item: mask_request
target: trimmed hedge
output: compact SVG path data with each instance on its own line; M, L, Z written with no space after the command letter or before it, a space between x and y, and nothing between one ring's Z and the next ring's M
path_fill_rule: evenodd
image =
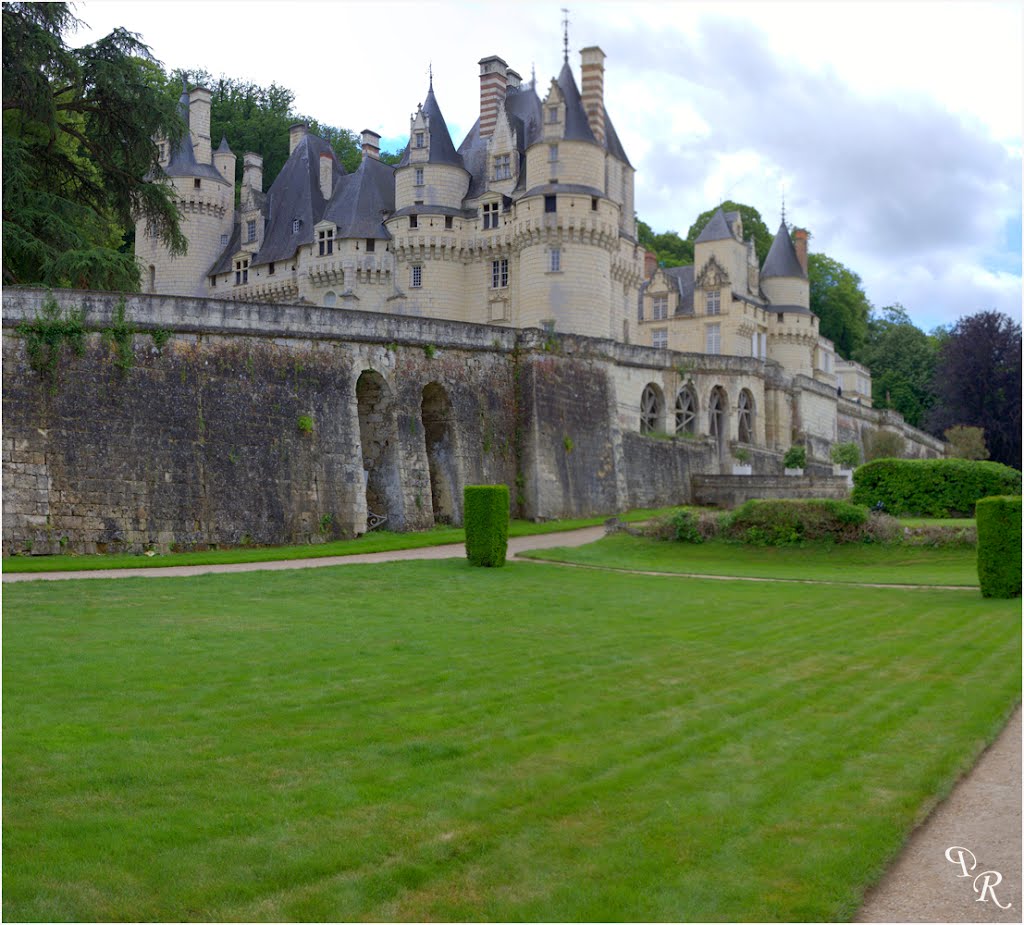
M749 544L774 546L799 544L806 541L830 541L838 543L857 542L865 538L868 509L844 501L823 499L801 500L752 500L745 503L732 514L725 530L726 537Z
M971 517L978 499L998 495L1016 495L1021 493L1021 472L996 462L955 459L911 460L879 459L856 468L853 476L854 486L851 498L853 502L871 507L882 506L886 512L895 516L908 515L935 517Z
M1022 497L993 496L978 501L976 508L978 543L978 573L981 590L983 597L1010 598L1021 596L1022 584L1021 550L1022 536Z
M466 553L471 566L500 567L505 565L509 527L510 499L508 485L481 485L464 487L464 517Z

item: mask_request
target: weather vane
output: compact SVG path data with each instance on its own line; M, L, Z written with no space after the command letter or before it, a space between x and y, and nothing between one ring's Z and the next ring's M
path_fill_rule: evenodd
M568 63L569 57L569 47L568 30L569 22L568 15L569 11L567 7L560 10L564 13L563 21L564 39L563 37L564 53L564 59L565 63Z

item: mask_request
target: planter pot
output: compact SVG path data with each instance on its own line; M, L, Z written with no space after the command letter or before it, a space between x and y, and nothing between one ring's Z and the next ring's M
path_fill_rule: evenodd
M785 468L784 473L787 476L803 476L804 472L804 468Z
M733 463L732 468L732 475L742 475L747 476L752 475L752 464L747 464Z
M853 485L853 469L845 468L834 464L833 469L834 475L844 477L848 484Z

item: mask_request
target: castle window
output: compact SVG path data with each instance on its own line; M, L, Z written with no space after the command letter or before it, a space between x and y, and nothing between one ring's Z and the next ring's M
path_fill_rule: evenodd
M549 252L549 268L550 272L561 272L560 248L551 248Z
M420 288L422 285L422 265L413 265L411 268L411 280L410 282L411 288Z
M662 421L663 403L660 391L654 384L648 384L644 389L641 397L640 418L640 434L648 434L660 432L662 428Z
M418 228L418 216L414 214L409 216L409 228L414 229Z
M557 197L554 195L545 195L545 213L555 213L557 209Z
M668 316L668 300L667 295L654 297L653 302L653 320L665 320Z
M247 220L247 242L253 242L256 240L256 220Z
M417 167L415 170L415 180L414 182L416 186L424 186L424 169L421 167Z
M556 324L554 320L540 320L540 328L546 333L551 334L555 333Z
M738 438L740 443L754 443L754 405L752 396L746 389L740 393L738 404Z
M706 325L706 347L705 352L708 354L721 354L721 338L720 323L712 324Z
M483 226L484 230L498 227L498 203L484 204L482 211L483 213Z
M495 289L508 287L508 258L503 258L491 261L491 288Z
M598 211L598 197L591 197L591 207L592 211Z
M222 247L226 247L228 243L229 238L228 234L221 234L220 238L220 242Z
M451 230L453 227L453 216L445 216L445 221L444 226L446 230Z
M652 345L654 348L667 349L668 345L668 333L667 328L652 329Z
M247 284L248 278L249 259L235 260L235 286Z
M705 299L706 313L709 315L719 315L721 312L721 302L720 300L721 294L719 290L712 290L705 293Z
M201 187L201 182L200 178L194 178L194 189L200 189Z
M423 148L425 144L424 132L415 132L415 148Z
M333 254L334 233L334 229L325 229L318 232L319 257Z
M268 275L275 275L275 262L270 262L268 266Z
M558 122L558 106L552 106L548 108L548 122L553 124Z
M509 154L495 156L495 171L494 176L495 180L511 179L511 166Z
M365 250L367 253L371 253L375 252L375 239L366 239L365 244Z
M691 387L685 387L677 394L675 405L675 433L696 433L697 404L696 397Z
M552 163L557 162L559 158L558 149L558 144L549 144L549 162Z
M292 233L295 234L299 233L301 226L301 219L295 218L292 223Z

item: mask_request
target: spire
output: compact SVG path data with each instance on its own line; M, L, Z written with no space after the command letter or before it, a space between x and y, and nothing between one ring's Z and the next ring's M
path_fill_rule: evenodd
M564 139L568 140L596 142L591 128L588 117L583 107L582 100L569 64L565 62L557 81L558 86L565 101L566 113Z
M222 135L221 141L216 153L232 153L226 137L226 135Z
M785 277L806 278L806 274L802 266L784 220L780 225L769 251L760 274L762 279L774 277Z
M428 63L429 87L429 91L433 91L432 81L433 77L432 72L432 60Z
M568 65L569 55L569 46L568 31L569 21L568 16L569 10L566 8L562 8L563 18L563 42L564 62Z

